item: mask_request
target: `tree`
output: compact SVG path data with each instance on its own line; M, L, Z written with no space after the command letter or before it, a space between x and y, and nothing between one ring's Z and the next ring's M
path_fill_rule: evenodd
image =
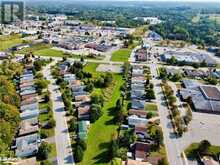
M152 89L147 89L146 92L146 98L150 100L155 99L155 97L154 90Z
M172 79L171 77L172 81L176 82L181 80L182 79L182 75L179 73L175 73L172 77Z
M35 71L40 71L42 68L42 62L39 60L35 61L34 62L34 68L37 70Z
M161 158L163 159L158 160L158 165L167 165L166 159L165 158Z
M49 152L51 151L51 148L48 143L44 142L42 142L38 150L37 157L38 160L44 160L48 159Z
M76 145L74 159L75 157L75 160L77 163L82 161L84 154L82 147L80 145Z
M43 89L46 89L48 87L49 81L44 79L37 79L35 82L36 87L39 94L40 93L41 94Z
M90 112L90 118L91 122L94 122L99 119L102 115L101 106L97 104L92 104Z
M81 139L77 139L77 145L78 145L85 151L87 149L87 145L85 141Z
M159 127L158 126L155 132L155 136L154 140L156 144L156 145L158 148L159 150L159 148L163 143L163 133L161 128Z
M69 131L71 132L75 132L77 128L77 124L74 118L70 120L69 125Z
M104 77L104 86L106 87L110 85L112 83L113 79L113 75L110 73L106 73Z
M201 154L207 153L209 149L209 148L211 145L211 144L208 140L204 140L202 141L201 141L198 147L198 152Z
M54 128L56 125L56 121L52 118L50 118L46 126L48 128Z
M104 98L103 95L95 92L93 94L92 92L91 98L91 102L94 104L98 104L102 106L103 106L104 102Z
M125 161L127 159L127 155L128 149L124 147L123 147L117 150L117 157L118 157Z

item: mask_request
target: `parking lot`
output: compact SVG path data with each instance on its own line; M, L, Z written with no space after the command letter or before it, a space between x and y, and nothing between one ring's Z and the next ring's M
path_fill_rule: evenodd
M121 73L122 71L122 66L118 65L101 64L97 67L96 71L101 72L106 72Z
M183 150L192 143L195 142L200 142L200 141L205 139L209 141L210 141L211 144L220 146L220 123L220 115L211 114L203 113L193 112L193 119L190 124L188 128L188 132L185 133L182 138L179 139L182 149Z

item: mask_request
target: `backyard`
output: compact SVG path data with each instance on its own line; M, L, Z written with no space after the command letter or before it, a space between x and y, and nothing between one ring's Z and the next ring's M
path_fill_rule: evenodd
M117 133L117 127L118 127L114 122L114 113L113 111L117 100L120 96L120 88L123 82L122 77L121 75L114 74L113 77L114 78L113 82L109 87L101 89L97 88L95 90L103 93L106 101L102 110L103 111L103 115L93 124L91 126L89 130L87 141L87 149L85 152L84 156L83 161L79 163L80 165L91 164L110 164L110 162L108 162L108 150L110 143L112 135L113 134ZM99 73L95 72L97 65L96 63L90 63L85 66L84 70L88 71L86 72L91 72L97 74L93 76L97 76Z

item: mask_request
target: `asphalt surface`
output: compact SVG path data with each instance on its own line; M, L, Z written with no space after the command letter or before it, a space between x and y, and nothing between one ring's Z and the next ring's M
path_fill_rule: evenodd
M43 73L44 77L51 82L49 85L49 91L51 92L51 96L53 105L54 118L56 121L55 134L55 138L57 154L57 161L58 165L75 165L74 160L71 145L66 118L65 114L66 114L65 110L64 109L64 104L62 100L61 94L59 90L57 85L55 84L55 80L51 75L50 65L51 66L56 63L54 62L44 68Z
M158 110L160 118L160 120L164 135L164 142L167 152L168 161L170 165L185 165L184 161L181 156L181 151L179 147L180 143L179 143L177 138L173 131L173 128L170 119L168 118L169 114L169 111L167 107L165 98L162 91L161 86L160 87L161 80L157 79L158 76L157 71L157 65L156 63L152 63L151 65L150 63L151 72L153 76L153 77L152 81L154 85L154 89L156 97L156 101L158 106Z

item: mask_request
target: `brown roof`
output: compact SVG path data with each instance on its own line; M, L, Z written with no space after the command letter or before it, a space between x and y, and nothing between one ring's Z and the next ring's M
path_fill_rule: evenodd
M141 142L136 142L135 145L135 158L138 159L136 158L145 159L146 157L146 153L149 152L150 146L149 144Z
M34 83L32 82L25 82L20 84L20 88L34 85Z
M138 160L127 159L129 160L127 160L122 164L125 165L151 165L147 162L143 162Z
M38 96L36 92L35 94L31 94L22 96L22 100L29 99L33 97L37 97Z
M205 96L206 98L207 96L207 99L215 100L219 100L220 102L220 91L218 90L219 89L213 86L201 86L200 88Z
M135 128L135 133L138 132L142 132L146 133L147 131L147 129L145 125L136 125Z
M142 116L146 117L147 113L145 110L140 110L130 109L129 111L129 115L136 115L140 117L141 116Z
M78 115L85 115L90 113L90 106L86 105L88 106L80 107L78 109Z
M21 102L21 106L24 105L32 104L37 102L37 98L35 97L30 97L32 98L28 98L24 100Z
M33 133L38 132L39 129L38 124L35 123L35 121L27 120L23 120L22 122L21 120L19 132L18 136L22 136Z
M81 81L79 80L73 80L68 83L72 86L73 85L81 85Z
M85 102L89 102L91 100L89 95L81 95L79 96L75 96L75 101L78 102L78 101Z

